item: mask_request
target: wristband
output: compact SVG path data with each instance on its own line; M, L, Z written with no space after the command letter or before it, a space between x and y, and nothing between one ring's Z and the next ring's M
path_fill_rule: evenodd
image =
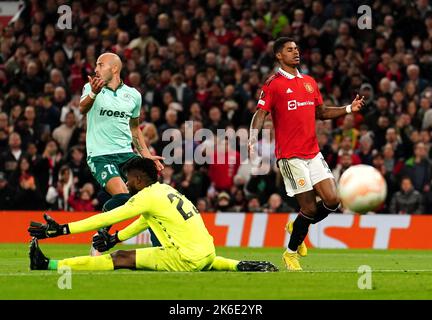
M88 95L93 101L95 99L97 94L96 94L91 91L90 91Z
M61 234L63 235L67 235L71 233L70 232L69 225L67 224L63 224L61 225L60 226Z
M346 106L346 110L347 114L348 114L352 112L352 108L351 107L352 105L351 104Z

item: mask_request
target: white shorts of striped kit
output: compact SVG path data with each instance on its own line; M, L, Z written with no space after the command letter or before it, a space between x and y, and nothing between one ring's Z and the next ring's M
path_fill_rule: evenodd
M310 159L293 158L287 159L282 158L278 160L278 165L284 180L285 188L288 196L292 197L297 194L313 190L313 186L323 180L334 177L321 152L319 152L314 158Z

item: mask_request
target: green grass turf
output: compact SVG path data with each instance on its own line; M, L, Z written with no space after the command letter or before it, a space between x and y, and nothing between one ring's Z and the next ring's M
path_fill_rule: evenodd
M0 299L181 299L261 299L289 300L294 299L432 299L432 251L408 250L333 250L316 249L310 250L308 257L301 259L304 272L289 272L284 269L281 258L282 249L256 248L217 248L217 255L238 259L268 260L279 266L281 272L273 273L201 272L195 273L177 272L173 273L120 270L115 271L79 272L75 271L72 275L72 290L60 290L56 284L60 276L56 271L29 271L28 262L28 246L23 244L0 244ZM47 256L54 258L63 258L88 254L90 245L53 245L41 240L41 248ZM373 286L371 290L360 290L357 285L360 275L357 271L360 265L369 265L372 269L372 282ZM135 247L123 245L117 248L130 249Z

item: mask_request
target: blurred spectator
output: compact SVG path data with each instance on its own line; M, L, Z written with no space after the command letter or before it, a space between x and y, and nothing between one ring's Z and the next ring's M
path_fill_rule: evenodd
M402 170L402 174L410 178L415 189L420 192L428 192L432 189L430 189L431 178L432 180L431 161L427 157L426 149L423 142L417 142L414 147L414 156L406 160L404 167Z
M206 198L199 198L196 203L196 207L199 212L201 213L209 211L210 207L209 208L208 202Z
M167 45L168 43L167 41L169 36L171 32L170 27L170 19L168 15L164 13L162 13L158 15L156 29L154 29L153 34L154 38L161 44L163 45Z
M385 164L383 155L381 152L377 152L373 157L372 165L376 169L382 174L386 182L387 186L387 194L385 202L385 208L380 208L385 212L389 212L388 209L391 199L392 195L398 190L398 178L400 177L395 175L391 172L387 171Z
M37 122L36 118L37 116L36 111L34 106L30 105L25 107L24 112L22 115L23 122L21 127L16 126L15 131L19 133L23 141L22 146L24 148L26 148L29 142L33 142L38 143L43 132L42 126Z
M8 144L8 137L9 131L8 118L7 114L4 112L0 112L0 154L1 154L6 151Z
M146 140L147 146L151 147L149 149L152 154L152 149L154 150L155 154L162 154L162 150L163 146L162 142L160 140L159 134L156 127L153 123L147 123L142 130L143 135Z
M391 145L393 149L396 158L400 158L404 156L405 154L405 149L404 151L405 146L403 145L401 137L398 135L396 129L391 127L387 129L385 137L385 143Z
M193 163L185 163L181 172L177 174L173 177L178 190L194 203L196 202L198 198L205 196L205 193L203 193L205 184L204 179L200 172L195 170Z
M21 145L21 138L19 134L15 132L12 132L9 137L8 142L8 147L5 152L3 152L0 158L0 170L6 174L6 177L8 177L17 169L18 165L18 161L22 155L23 151Z
M232 186L234 182L234 177L238 170L240 163L240 153L233 149L228 140L223 139L218 139L217 138L218 142L214 149L213 153L209 157L210 161L208 173L209 178L213 181L215 188L219 191L228 191Z
M216 210L219 211L224 212L229 211L229 209L231 205L231 199L230 195L226 192L222 191L224 192L219 193L217 197L217 201L215 207Z
M275 180L276 182L276 174L268 160L263 162L259 171L252 172L251 177L246 186L246 192L254 196L258 197L260 204L266 203L271 194L276 192ZM266 174L261 174L266 172Z
M344 137L348 137L347 136L351 138L352 147L354 150L357 146L358 142L359 131L354 126L354 114L348 114L343 118L343 122L341 127L334 130L334 138L336 142L340 143Z
M80 96L76 95L72 97L72 99L68 104L63 106L61 110L60 122L64 123L66 119L66 116L69 112L73 112L75 116L76 123L78 124L82 121L83 115L80 113L79 108L79 102ZM82 87L81 85L80 89L80 91Z
M360 159L362 164L372 165L373 147L373 142L372 138L368 135L363 135L359 140L359 148L357 151L357 153Z
M164 168L165 166L164 170L161 171L161 174L159 179L161 183L164 183L172 186L176 188L176 183L173 178L174 172L174 170L172 166L170 165L165 165Z
M70 209L69 200L70 195L74 193L74 188L73 181L74 179L72 171L67 165L64 165L60 168L57 182L55 186L50 186L46 196L46 200L51 210L66 210L66 211Z
M178 121L177 111L173 110L167 110L165 114L165 117L166 123L162 124L158 129L160 137L161 136L162 136L165 130L172 129L178 129L177 119Z
M72 133L71 137L69 141L69 146L81 146L84 150L86 147L86 137L87 121L85 116L77 127L76 125L75 128Z
M70 149L69 154L69 160L66 164L71 168L74 178L74 184L77 188L81 188L85 184L91 182L96 184L88 166L85 160L85 152L80 146L75 146Z
M0 210L11 210L15 209L14 202L14 190L11 188L9 183L4 172L0 172Z
M59 147L55 140L49 140L46 144L44 150L42 154L42 159L34 165L39 169L35 173L38 177L42 189L46 194L48 187L53 186L56 184L58 176L58 172L61 165L63 156L59 149Z
M382 95L377 98L376 103L376 108L372 109L365 117L366 123L370 129L374 132L376 132L378 128L378 121L380 117L385 116L390 119L390 121L394 120L390 113L389 108L389 104L388 99L384 96Z
M244 212L246 209L246 197L244 192L243 189L237 189L233 192L230 192L233 194L232 205L230 209L230 211L237 212Z
M95 211L95 207L99 204L97 199L93 198L94 194L94 186L90 183L86 183L79 191L78 193L71 193L68 200L68 204L69 204L71 209L75 211Z
M175 100L179 102L183 105L183 108L186 108L190 106L192 102L193 98L193 92L187 85L184 81L184 79L183 75L178 73L172 76L172 80L170 84L167 89L174 93Z
M275 193L269 197L269 198L267 202L264 206L264 212L272 213L285 212L290 212L294 211L294 209L289 207L287 204L283 202L282 198L279 194Z
M60 113L59 108L55 107L50 97L45 97L41 95L37 98L36 105L39 111L38 114L39 120L41 124L46 126L51 133L59 125L60 121Z
M404 214L420 214L424 213L424 208L422 196L420 192L414 189L412 182L410 178L405 176L401 179L400 190L393 195L389 209L391 213Z
M245 211L254 213L257 212L261 212L263 211L260 201L258 197L253 196L249 198L247 202L247 210Z
M30 160L25 156L21 156L18 162L16 170L12 173L9 179L11 187L14 193L14 209L19 210L41 210L45 209L45 204L44 200L43 195L38 187L38 183L33 173Z
M282 31L286 29L284 28L288 25L289 21L286 15L282 13L280 9L279 4L278 2L271 2L270 7L270 11L264 16L267 26L271 31L273 38L277 38Z
M221 111L218 107L214 106L210 108L209 113L209 118L208 123L205 124L205 127L209 129L215 134L217 133L217 129L225 129L228 123L222 118L222 113Z
M75 119L75 115L73 111L71 111L65 115L65 121L53 131L52 135L54 139L58 142L61 149L62 149L63 153L67 153L68 148L73 132L75 129L76 120Z
M404 163L395 157L395 155L393 147L391 144L386 144L383 148L383 152L382 152L384 160L384 164L386 171L387 172L392 174L393 175L398 176L402 169L404 165Z
M142 24L139 28L139 36L136 38L132 39L130 43L129 44L129 48L134 49L134 48L138 48L142 54L143 52L144 54L147 45L150 41L154 41L155 43L155 39L150 35L150 30L148 25L146 24ZM125 29L123 30L128 30L126 29Z
M33 97L37 94L42 91L43 85L43 80L40 76L40 71L38 65L35 61L30 61L27 65L25 72L25 74L22 78L20 82L20 88L28 95Z
M340 163L342 155L347 153L351 155L352 161L352 165L356 165L361 163L361 159L360 159L359 155L354 152L353 147L352 139L350 136L346 136L342 138L342 140L340 144L340 148L338 151L337 163Z
M417 90L417 92L421 92L425 89L428 84L428 82L424 79L420 77L420 70L419 66L414 64L411 64L406 67L406 70L407 80L412 83Z
M350 153L348 152L344 152L340 157L340 161L337 165L335 169L332 170L332 172L335 178L336 182L339 182L339 180L342 175L352 164L352 157Z

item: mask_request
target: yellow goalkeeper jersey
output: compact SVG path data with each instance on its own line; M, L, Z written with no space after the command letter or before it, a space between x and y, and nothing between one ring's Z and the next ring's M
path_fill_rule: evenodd
M135 217L139 218L127 227L119 232L118 236L121 242L139 233L149 227L153 230L163 247L173 247L179 250L180 255L189 260L197 260L215 252L213 237L209 234L200 214L193 204L187 198L172 187L168 185L157 182L143 189L131 198L123 205L110 211L102 213L80 221L69 223L69 228L71 233L79 233L98 229L102 227L111 225Z

